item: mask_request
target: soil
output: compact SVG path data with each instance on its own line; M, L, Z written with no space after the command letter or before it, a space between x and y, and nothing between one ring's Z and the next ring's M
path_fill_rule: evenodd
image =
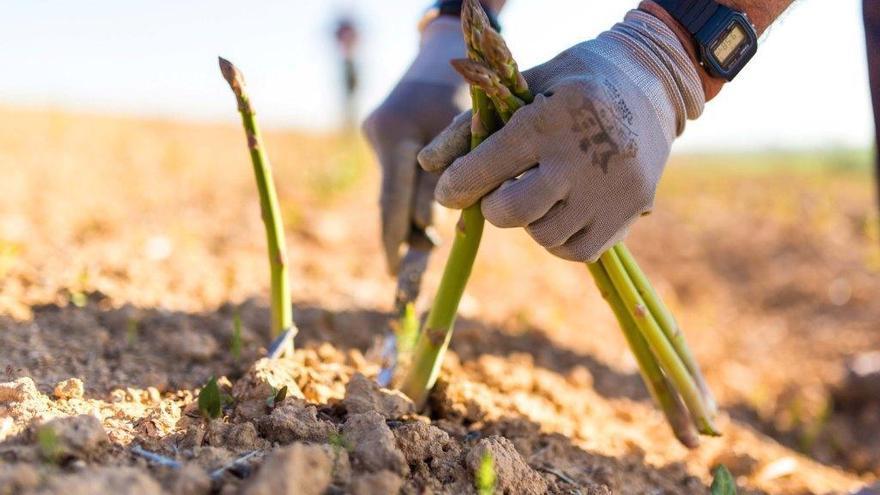
M198 494L475 493L475 473L487 452L494 458L498 493L707 494L713 467L724 463L734 474L741 493L848 493L880 477L880 398L847 387L847 362L880 346L880 252L870 177L866 170L843 167L844 158L831 156L823 167L791 167L784 156L761 157L759 167L729 166L710 157L676 159L663 182L654 213L634 227L628 243L676 313L720 403L722 436L690 451L678 445L645 392L619 330L584 269L548 256L521 232L488 229L440 380L425 411L417 411L403 395L375 386L376 355L393 303L394 281L384 271L377 232L377 172L361 143L334 136L268 133L287 228L298 338L294 356L272 361L261 358L268 343L267 270L262 227L243 136L235 126L153 121L0 107L0 431L0 494ZM221 418L206 420L196 405L200 388L214 375L224 396ZM448 245L433 256L423 295L433 295ZM441 211L440 232L451 232L456 214ZM241 352L233 352L234 320L241 320Z

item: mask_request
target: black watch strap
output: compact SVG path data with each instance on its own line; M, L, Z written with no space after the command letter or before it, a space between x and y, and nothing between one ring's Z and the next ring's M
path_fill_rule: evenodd
M716 12L722 6L713 0L654 0L687 29L692 35L696 35L699 31Z
M460 17L462 9L463 1L461 0L438 0L435 4L434 8L436 8L439 15L446 15ZM495 12L491 9L481 2L482 7L486 13L491 25L495 30L500 32L501 28Z

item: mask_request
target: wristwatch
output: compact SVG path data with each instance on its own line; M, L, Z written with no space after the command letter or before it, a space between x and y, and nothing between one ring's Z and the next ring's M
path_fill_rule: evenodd
M419 31L423 30L426 25L431 21L441 16L449 16L460 17L461 15L463 0L437 0L428 10L419 22ZM480 2L489 20L490 24L496 31L500 32L501 28L495 12L484 3Z
M758 37L755 29L744 12L740 12L712 0L654 0L688 31L698 48L701 65L713 76L729 81L733 79L751 59L757 51Z

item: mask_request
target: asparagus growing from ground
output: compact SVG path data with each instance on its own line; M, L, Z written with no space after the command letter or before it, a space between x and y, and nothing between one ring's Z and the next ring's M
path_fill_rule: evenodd
M220 57L219 61L220 71L235 95L246 136L259 193L262 218L266 231L271 281L271 337L276 338L285 337L290 343L282 346L282 351L292 349L292 337L296 332L292 317L292 310L284 228L269 161L266 155L259 127L246 90L244 78L241 72L230 62Z

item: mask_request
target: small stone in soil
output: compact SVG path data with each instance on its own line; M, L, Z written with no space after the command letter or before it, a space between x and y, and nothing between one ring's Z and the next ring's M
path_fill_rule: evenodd
M327 451L320 446L298 443L278 449L269 455L252 479L243 490L243 495L320 495L330 484L333 465L333 460Z
M343 435L345 440L351 444L353 457L365 470L374 472L384 469L390 469L398 473L405 474L409 471L404 455L397 446L393 433L387 425L384 418L377 412L372 411L366 413L350 415L343 427Z
M274 409L271 414L258 420L258 429L267 440L284 444L299 440L315 442L327 442L332 434L336 434L336 427L332 423L320 420L317 416L317 408L300 400L287 399L281 406Z
M349 414L357 414L375 411L389 419L396 419L415 412L415 407L411 400L400 392L383 389L377 384L360 373L356 373L347 384L345 396L343 403Z
M56 398L61 400L80 399L84 396L84 386L82 380L75 378L70 378L60 382L55 386L53 394Z
M350 487L350 492L354 495L398 494L404 482L397 474L387 470L383 470L373 473L369 473L358 476L353 481Z

